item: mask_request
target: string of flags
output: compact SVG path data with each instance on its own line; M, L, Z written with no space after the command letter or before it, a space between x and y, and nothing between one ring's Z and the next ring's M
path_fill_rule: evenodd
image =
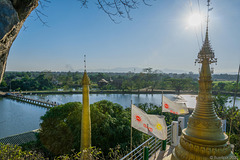
M169 112L174 114L181 115L188 114L189 112L187 107L185 103L177 103L173 101L172 101L163 95L162 100L162 112Z
M156 115L148 114L136 106L132 104L131 107L131 126L136 129L144 133L149 135L154 136L162 140L166 140L167 138L167 127L165 119L165 116L161 115ZM162 112L169 112L174 114L181 115L188 114L189 112L187 107L185 103L177 103L167 98L163 95L162 100Z
M154 136L160 139L165 140L167 139L167 128L164 116L148 114L136 106L132 104L131 109L131 126L136 129L140 131L149 135Z

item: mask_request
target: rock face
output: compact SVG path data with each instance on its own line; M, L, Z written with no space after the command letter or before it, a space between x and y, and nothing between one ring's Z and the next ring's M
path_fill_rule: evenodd
M0 0L0 84L1 82L5 71L7 59L11 45L16 38L22 26L26 19L30 14L38 5L38 0Z

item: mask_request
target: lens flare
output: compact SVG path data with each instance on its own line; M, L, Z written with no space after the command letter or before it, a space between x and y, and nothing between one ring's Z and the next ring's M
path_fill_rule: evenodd
M192 26L196 27L200 25L203 19L201 15L196 13L194 14L193 14L189 17L188 22L190 26Z

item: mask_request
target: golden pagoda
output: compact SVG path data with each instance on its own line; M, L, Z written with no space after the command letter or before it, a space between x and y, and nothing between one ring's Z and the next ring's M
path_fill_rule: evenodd
M86 69L86 60L84 60L85 64L85 68L83 77L82 82L82 94L83 98L82 103L83 101L82 113L81 136L81 151L83 151L85 149L89 149L90 146L91 148L91 124L90 113L89 96L89 90L90 80L87 74ZM86 157L86 154L85 155Z
M171 160L197 160L220 159L234 159L235 157L231 151L231 147L228 143L228 137L222 130L221 121L216 114L213 105L212 88L212 84L210 66L211 63L215 63L217 62L208 37L208 16L207 17L207 23L205 40L196 60L197 63L202 63L199 80L199 92L197 98L196 97L197 102L195 110L189 118L188 124L186 129L182 130L182 134L180 140L180 144L174 148L172 153ZM210 0L208 0L208 13L209 15L209 4Z

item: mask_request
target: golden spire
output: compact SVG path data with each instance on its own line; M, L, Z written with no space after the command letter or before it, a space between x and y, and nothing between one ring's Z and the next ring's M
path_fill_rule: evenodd
M90 114L89 97L89 90L90 80L87 74L86 69L86 57L84 54L84 60L85 66L84 73L82 81L82 91L83 99L82 116L81 133L81 151L85 150L83 149L89 149L87 148L91 147L91 123ZM83 158L85 159L89 156L87 154L83 154Z
M90 85L90 79L87 74L86 70L85 69L84 74L82 80L82 85Z
M222 132L221 121L216 114L213 105L212 88L212 84L210 66L211 63L216 63L217 61L212 50L208 36L208 19L207 17L206 37L203 46L198 54L198 58L195 62L202 63L199 80L199 92L197 98L197 102L195 110L189 118L188 124L187 128L182 131L182 135L180 139L180 143L173 151L171 159L174 160L195 160L216 159L220 157L224 157L224 159L232 159L234 155L231 151L231 147L227 144L228 138L226 134ZM209 5L210 0L208 0L208 12L210 4Z

